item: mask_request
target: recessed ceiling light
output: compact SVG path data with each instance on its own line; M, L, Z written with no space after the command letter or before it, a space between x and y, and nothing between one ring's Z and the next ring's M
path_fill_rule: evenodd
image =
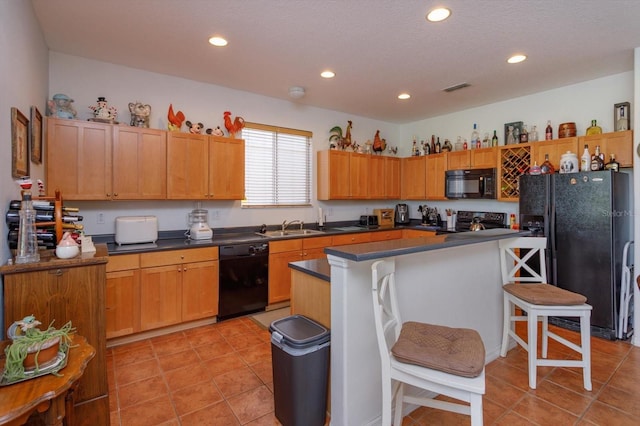
M409 99L411 97L409 93L402 93L398 95L398 99L403 100Z
M226 46L228 44L227 40L223 38L218 36L214 36L209 39L209 43L215 46L220 47Z
M526 55L518 54L510 57L507 61L510 64L514 64L522 62L527 59L527 56Z
M426 19L431 22L438 22L442 21L446 19L450 16L451 12L449 9L445 8L437 8L432 10L427 14Z
M335 77L335 73L334 72L329 70L326 70L321 73L321 77L326 78L331 78Z

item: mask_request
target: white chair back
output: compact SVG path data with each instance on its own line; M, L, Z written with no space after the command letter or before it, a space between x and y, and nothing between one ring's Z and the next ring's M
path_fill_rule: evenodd
M503 285L516 282L525 283L547 283L547 278L545 256L545 250L547 246L547 239L544 237L520 237L520 238L500 240L499 242L501 266ZM529 260L535 259L535 255L538 257L539 269L537 271L528 264ZM518 249L527 249L522 252Z
M400 333L402 325L396 296L394 275L395 269L395 262L382 260L372 264L372 294L374 310L374 319L379 349L383 367L390 365L390 352Z

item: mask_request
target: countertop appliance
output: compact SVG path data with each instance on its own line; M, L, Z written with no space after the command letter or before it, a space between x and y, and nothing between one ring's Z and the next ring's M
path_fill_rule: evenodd
M379 227L378 222L378 216L376 215L361 215L359 221L359 226L362 227L370 229L376 229Z
M491 169L450 170L445 172L445 196L450 199L495 199L497 194L496 189L496 168Z
M395 208L395 223L398 224L409 224L410 222L409 208L407 204L397 204Z
M535 176L521 175L519 184L520 194L519 208L521 229L531 229L548 238L547 263L550 284L584 295L593 308L591 316L591 334L613 340L617 339L618 316L619 310L618 303L621 281L624 244L632 239L629 193L629 176L624 172L599 171ZM557 325L576 330L580 322L564 318L553 318L549 320Z
M471 231L474 223L478 223L483 225L485 229L506 228L506 224L507 214L502 212L488 212L466 211L457 211L455 229L456 232L464 232Z
M378 218L378 223L380 228L392 228L394 225L394 209L374 209L373 212Z
M115 225L115 241L118 245L127 244L154 243L158 240L158 222L156 216L121 216L116 218Z
M219 247L219 304L218 321L265 310L268 303L268 269L269 247L268 243L247 243L239 244L223 245Z
M198 201L196 208L190 212L189 217L189 239L195 240L212 239L213 235L213 231L208 224L208 210L200 208L200 204Z

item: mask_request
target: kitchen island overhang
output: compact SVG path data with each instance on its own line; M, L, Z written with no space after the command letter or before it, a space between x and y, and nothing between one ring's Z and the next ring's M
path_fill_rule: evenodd
M403 321L417 321L456 327L472 328L479 332L485 346L487 363L499 357L502 332L502 292L498 240L526 236L529 232L504 229L492 230L335 247L325 249L331 269L331 425L367 425L380 423L382 397L381 392L380 362L374 326L371 292L371 266L377 259L395 261L398 301Z

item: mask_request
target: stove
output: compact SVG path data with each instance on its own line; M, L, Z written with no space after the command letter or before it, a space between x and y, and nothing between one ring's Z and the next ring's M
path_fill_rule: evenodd
M456 217L456 232L465 232L470 230L470 226L474 218L479 218L481 224L484 225L485 229L506 228L507 226L507 213L491 212L461 211L458 211Z

